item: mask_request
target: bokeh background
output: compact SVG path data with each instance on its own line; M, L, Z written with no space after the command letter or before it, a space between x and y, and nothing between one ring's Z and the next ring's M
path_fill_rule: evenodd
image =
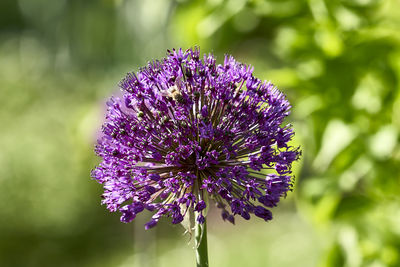
M303 148L303 159L295 165L296 181L295 190L273 210L275 218L269 224L256 219L231 225L220 220L218 212L211 210L209 226L209 250L211 266L306 266L324 266L371 267L400 266L400 97L400 2L396 0L237 0L178 1L156 0L0 0L0 266L119 266L194 266L193 245L181 226L173 226L166 220L150 231L145 231L143 225L149 215L139 216L135 222L127 225L120 223L118 214L109 214L105 207L100 205L101 185L90 179L90 170L100 161L94 156L93 147L104 113L105 99L118 92L117 84L126 73L146 64L151 59L164 57L167 48L200 46L203 53L213 52L221 63L225 53L233 54L238 60L254 65L256 76L273 82L286 94L293 105L293 111L290 118L296 131L295 142Z

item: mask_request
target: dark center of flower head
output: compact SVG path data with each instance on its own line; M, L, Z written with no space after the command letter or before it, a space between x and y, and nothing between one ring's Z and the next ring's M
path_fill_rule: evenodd
M216 65L213 55L205 55L202 61L198 49L191 49L184 52L180 49L168 52L168 58L151 63L136 74L130 73L120 84L124 92L123 99L113 97L108 103L108 111L103 128L103 135L96 148L97 153L104 161L92 172L92 176L105 186L104 201L110 211L122 211L122 222L129 222L145 209L156 212L146 225L147 229L155 226L162 216L172 217L172 223L180 223L186 214L196 213L197 222L204 223L204 212L210 198L222 211L222 218L234 223L234 215L239 214L246 220L253 214L267 221L273 218L269 209L275 206L292 186L291 163L299 158L300 150L288 145L294 133L289 125L282 125L284 119L289 113L290 105L281 92L268 82L263 82L252 75L253 68L237 62L227 55L223 65Z

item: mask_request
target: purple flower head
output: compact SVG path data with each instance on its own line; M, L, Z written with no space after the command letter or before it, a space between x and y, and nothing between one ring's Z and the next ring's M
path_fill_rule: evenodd
M144 209L155 212L150 222L145 225L146 229L154 227L161 217L170 217L173 223L181 223L187 212L196 214L196 221L204 223L209 198L221 209L222 218L234 223L234 216L239 215L248 220L252 214L267 221L272 219L270 208L274 207L292 186L291 164L300 157L300 150L289 145L294 133L290 125L284 125L283 120L289 113L290 105L283 94L272 84L252 76L253 68L238 62L232 56L226 56L223 64L217 64L213 55L205 55L201 60L199 48L183 51L182 49L169 51L167 57L160 61L154 61L136 73L130 73L119 83L124 93L122 98L112 98L107 102L108 110L102 130L103 134L94 150L103 160L92 172L92 176L104 186L103 202L110 211L122 212L121 222L130 222Z

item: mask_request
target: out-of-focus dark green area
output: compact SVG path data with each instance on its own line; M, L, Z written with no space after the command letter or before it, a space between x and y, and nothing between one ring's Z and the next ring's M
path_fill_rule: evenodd
M103 117L105 99L118 91L117 82L129 71L134 71L151 59L164 57L167 48L200 46L203 53L214 52L222 63L224 53L232 54L241 61L254 65L257 76L274 82L288 97L293 105L292 120L296 131L295 143L300 144L303 150L302 161L295 166L296 188L274 211L275 220L267 224L256 219L233 226L222 222L217 211L211 211L209 227L210 266L324 266L371 267L400 266L400 148L399 144L400 118L400 2L396 0L307 0L238 0L178 1L156 0L147 1L101 0L0 0L0 266L194 266L194 252L187 236L182 236L183 228L166 222L149 231L144 231L145 218L137 218L135 223L125 225L119 222L118 214L110 214L100 204L101 186L90 179L90 170L98 161L93 154L93 145Z

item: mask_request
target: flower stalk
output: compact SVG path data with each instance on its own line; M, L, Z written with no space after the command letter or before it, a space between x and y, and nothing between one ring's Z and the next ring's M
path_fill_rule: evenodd
M196 266L199 267L207 267L209 266L208 262L208 258L207 237L207 224L205 220L203 224L201 224L196 221L195 224L195 239L196 259Z

